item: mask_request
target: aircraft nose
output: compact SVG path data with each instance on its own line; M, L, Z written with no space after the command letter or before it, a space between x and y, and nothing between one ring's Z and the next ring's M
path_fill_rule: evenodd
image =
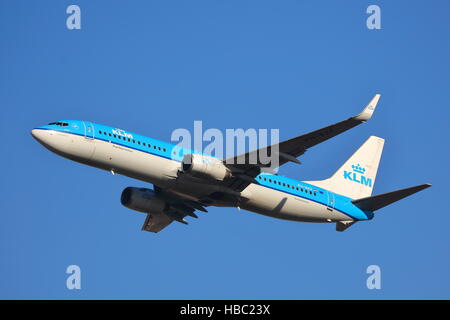
M38 129L32 129L31 131L31 135L34 136L32 137L39 141L42 141L42 130Z

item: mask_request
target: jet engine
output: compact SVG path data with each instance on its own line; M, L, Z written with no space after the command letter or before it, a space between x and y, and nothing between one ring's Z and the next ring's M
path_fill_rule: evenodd
M144 188L127 187L123 191L121 195L121 204L130 209L146 213L162 213L168 206L165 200L157 196L153 190Z
M182 172L191 174L191 175L199 177L213 179L221 181L231 176L231 172L223 163L220 159L214 158L209 156L205 156L200 154L187 154L183 156L182 165Z

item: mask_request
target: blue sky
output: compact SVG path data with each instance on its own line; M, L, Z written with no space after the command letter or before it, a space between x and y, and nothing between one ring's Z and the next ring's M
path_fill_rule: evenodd
M449 122L450 26L448 1L324 1L132 1L8 1L0 2L0 89L2 153L0 248L0 298L117 299L214 299L218 298L257 299L339 299L450 298L450 213L447 205L449 170L448 126ZM175 128L193 128L193 120L202 120L205 128L279 128L282 140L355 115L378 92L383 95L372 121L309 150L301 159L303 165L287 164L279 173L301 180L317 180L329 177L370 134L387 139L374 193L381 193L421 183L433 183L433 187L379 211L372 221L358 223L343 233L334 232L334 225L287 222L229 208L214 208L187 226L175 223L158 235L139 231L145 216L120 206L119 196L126 186L149 186L142 182L111 174L63 159L42 148L30 135L31 128L59 119L83 119L118 127L167 141ZM81 6L82 30L67 30L65 8L72 3ZM65 285L67 265L80 265L82 273L82 290L68 290ZM366 268L373 263L381 267L382 290L366 289ZM366 8L371 4L380 5L382 30L368 30Z

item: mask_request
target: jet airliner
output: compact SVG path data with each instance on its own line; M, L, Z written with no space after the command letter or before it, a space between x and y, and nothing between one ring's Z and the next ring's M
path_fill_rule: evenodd
M186 216L197 218L195 211L207 212L206 206L236 207L275 218L305 222L336 223L336 231L342 231L359 221L372 220L374 212L394 202L431 186L424 184L373 196L372 192L385 139L374 136L369 137L359 149L328 179L317 181L301 181L265 172L264 168L268 166L260 158L261 151L276 152L279 166L288 162L301 163L297 158L314 146L369 120L377 105L380 95L376 94L359 115L320 129L260 149L248 152L229 159L222 159L187 149L179 149L175 145L120 129L88 121L64 120L35 128L31 132L32 136L45 147L56 154L74 161L153 184L153 188L126 187L121 194L121 202L125 207L147 214L142 230L158 233L174 221L187 224ZM249 159L257 160L249 163Z

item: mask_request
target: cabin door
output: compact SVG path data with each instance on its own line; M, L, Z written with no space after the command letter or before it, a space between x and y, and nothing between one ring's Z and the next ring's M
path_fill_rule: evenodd
M94 127L92 123L87 121L83 121L85 129L85 137L89 139L94 139Z
M333 210L335 206L335 195L331 191L327 191L327 209L331 211L333 211Z

